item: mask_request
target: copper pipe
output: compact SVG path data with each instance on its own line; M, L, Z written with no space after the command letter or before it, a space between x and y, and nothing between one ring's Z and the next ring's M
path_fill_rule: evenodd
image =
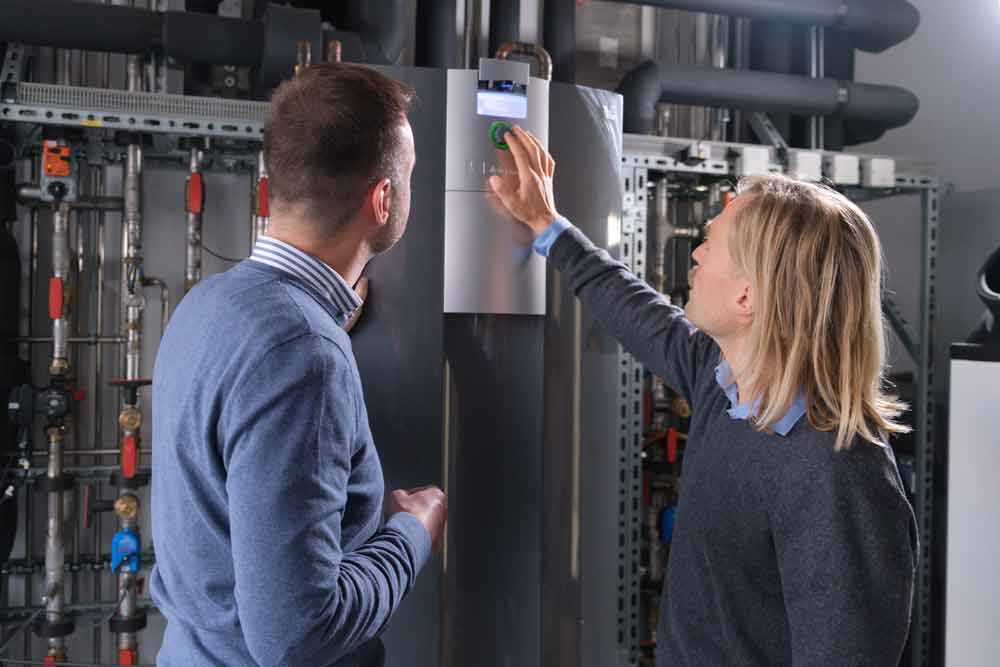
M542 47L530 43L520 42L506 42L499 47L496 53L496 58L501 59L508 59L512 55L524 55L532 57L536 60L538 67L538 77L550 81L552 77L552 62L550 54Z

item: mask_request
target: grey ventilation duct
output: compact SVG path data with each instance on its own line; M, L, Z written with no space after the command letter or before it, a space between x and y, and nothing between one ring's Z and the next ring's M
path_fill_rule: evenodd
M628 3L674 9L742 17L759 20L801 25L813 25L843 30L853 35L857 48L871 52L881 52L909 38L917 29L920 19L919 11L906 0L639 0Z

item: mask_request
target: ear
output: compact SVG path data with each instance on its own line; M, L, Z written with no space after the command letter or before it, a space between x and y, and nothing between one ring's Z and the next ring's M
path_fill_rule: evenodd
M390 179L384 178L376 183L372 188L370 196L370 201L375 221L378 226L382 226L388 221L390 214L392 184Z
M746 323L752 322L754 313L754 306L753 291L749 282L744 282L741 292L737 301L737 313L739 318Z

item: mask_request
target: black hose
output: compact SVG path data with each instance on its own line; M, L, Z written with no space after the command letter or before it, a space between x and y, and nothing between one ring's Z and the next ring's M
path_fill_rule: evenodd
M919 109L919 101L912 93L901 88L744 70L719 69L707 66L673 65L663 67L648 60L628 73L617 89L625 97L624 114L625 132L652 133L655 125L655 104L659 102L809 116L842 113L846 119L873 122L885 128L898 127L910 121Z

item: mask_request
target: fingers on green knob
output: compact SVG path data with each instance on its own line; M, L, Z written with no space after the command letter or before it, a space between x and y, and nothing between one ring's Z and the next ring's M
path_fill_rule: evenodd
M509 147L504 138L506 133L512 131L512 128L510 124L504 121L496 121L491 124L489 134L491 143L498 149L507 150Z

